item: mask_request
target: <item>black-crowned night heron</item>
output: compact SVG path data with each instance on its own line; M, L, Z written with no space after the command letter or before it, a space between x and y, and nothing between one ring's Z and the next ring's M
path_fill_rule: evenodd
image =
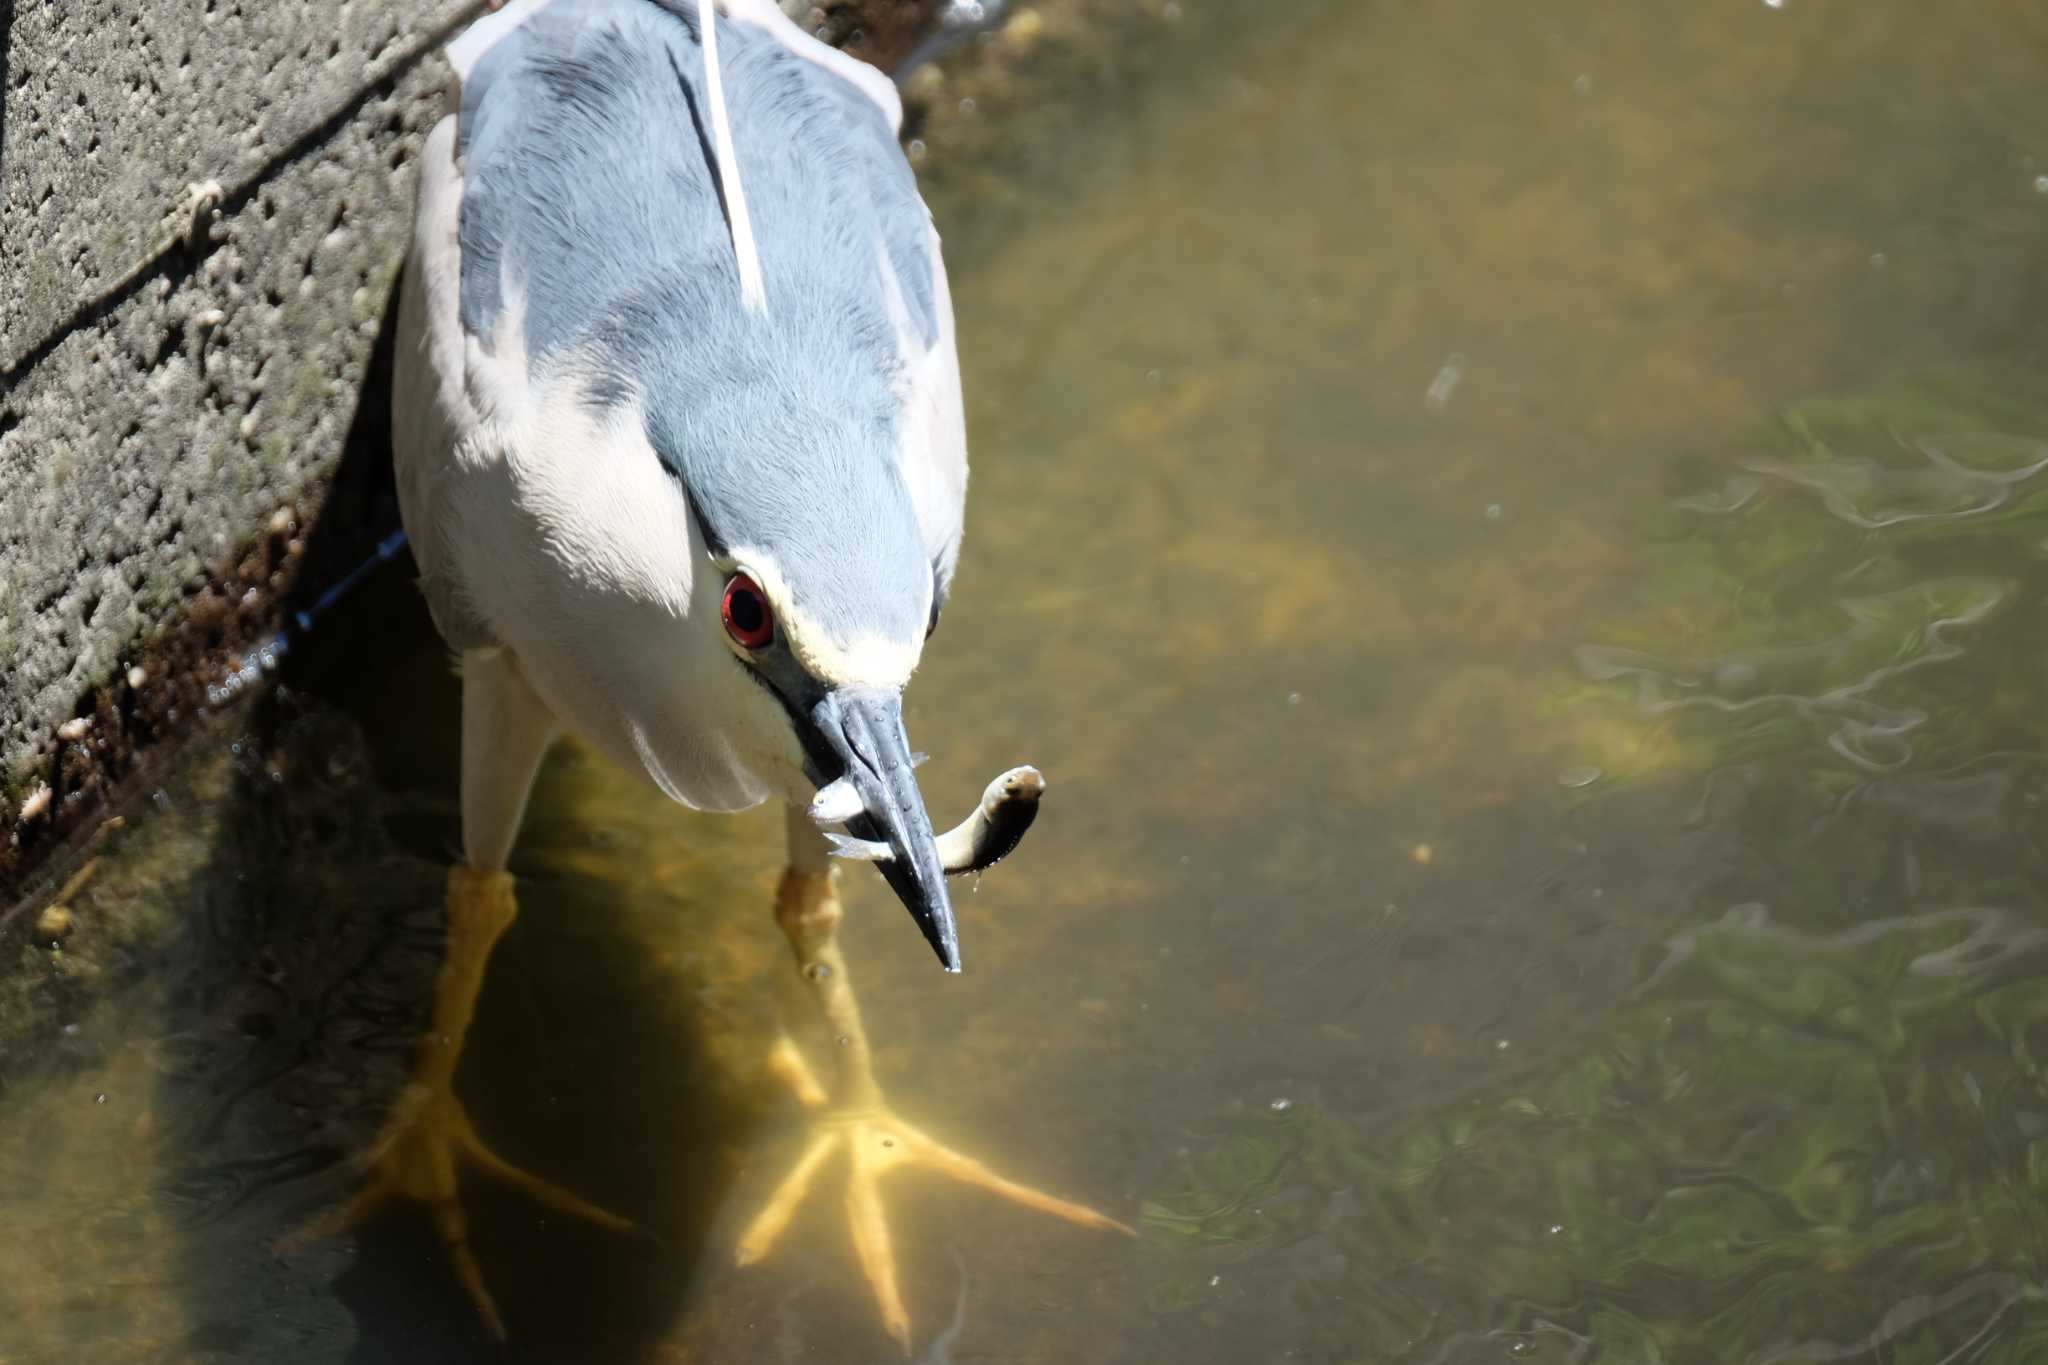
M785 1040L769 1061L820 1114L816 1135L737 1246L743 1264L768 1253L827 1157L845 1149L854 1244L892 1335L909 1340L877 1178L895 1164L924 1164L1080 1224L1120 1227L1093 1211L1016 1185L906 1126L884 1107L835 935L840 915L829 854L875 860L948 971L960 963L945 874L982 868L1012 847L1035 809L1040 780L1027 768L999 777L965 825L936 838L913 775L900 698L944 603L960 546L967 467L957 356L940 245L897 140L901 106L887 78L805 35L770 1L668 0L512 0L449 45L461 103L430 135L401 307L394 444L404 517L436 625L462 658L461 801L466 862L449 879L449 950L418 1075L372 1153L372 1180L336 1221L351 1221L392 1194L425 1200L486 1323L503 1330L466 1237L456 1167L473 1163L551 1205L620 1228L623 1222L491 1155L450 1088L486 960L515 911L507 861L544 750L565 727L687 807L734 812L774 798L788 803L788 858L775 913L838 1048L834 1088L821 1088Z

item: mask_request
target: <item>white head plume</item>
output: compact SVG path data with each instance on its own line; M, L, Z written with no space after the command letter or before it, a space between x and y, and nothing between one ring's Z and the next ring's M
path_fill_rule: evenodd
M716 22L716 0L698 0L700 46L703 53L718 173L734 248L744 310L758 314L766 312L765 289L757 247L744 194L730 128L717 53Z

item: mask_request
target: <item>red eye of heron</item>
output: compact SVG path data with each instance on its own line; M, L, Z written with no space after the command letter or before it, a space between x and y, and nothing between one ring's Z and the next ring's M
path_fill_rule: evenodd
M773 615L765 596L755 581L742 572L734 575L727 583L722 602L722 620L729 634L739 645L750 650L762 648L772 640L774 633Z

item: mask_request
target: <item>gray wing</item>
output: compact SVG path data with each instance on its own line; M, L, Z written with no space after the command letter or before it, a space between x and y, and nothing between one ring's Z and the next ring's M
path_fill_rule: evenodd
M742 360L772 373L830 376L832 403L894 424L893 454L916 515L938 597L950 585L962 529L966 474L965 441L951 311L938 240L896 137L897 104L886 80L799 32L766 0L732 0L719 40L732 129L767 282L768 326L754 327L727 303L739 286L711 140L694 4L672 9L649 0L544 0L482 22L499 24L480 52L466 53L461 110L460 318L465 333L491 339L509 302L517 305L527 363L540 375L557 362L666 387L645 397L650 410L702 412L734 400L692 385L733 387ZM767 450L770 477L815 486L835 471ZM716 513L721 471L679 470L706 511ZM688 451L664 447L663 458L688 459ZM866 348L848 364L849 339Z
M393 457L403 517L430 611L446 643L459 652L496 646L495 635L468 602L450 554L440 491L455 453L477 429L481 420L465 388L464 340L456 310L460 263L456 228L463 182L455 156L455 119L443 118L425 142L413 238L404 268L393 384Z
M458 145L466 185L461 215L463 325L473 336L490 337L511 287L520 291L527 357L542 365L561 350L615 337L620 314L687 280L695 293L728 288L737 277L709 137L710 123L694 17L645 0L547 0L481 54L463 84ZM885 111L865 91L761 27L727 22L721 47L733 130L765 269L782 304L876 270L875 243L898 278L922 344L931 345L938 328L926 213Z
M906 369L909 428L900 448L900 460L935 576L931 623L934 627L951 588L962 540L968 467L964 409L950 295L937 233L926 224L924 248L934 284L935 334L919 351L914 337L903 338L905 352L917 358Z

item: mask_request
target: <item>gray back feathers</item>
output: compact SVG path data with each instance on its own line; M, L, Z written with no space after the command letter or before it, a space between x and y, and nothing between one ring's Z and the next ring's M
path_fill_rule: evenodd
M524 296L524 346L536 382L567 361L599 373L598 401L640 398L653 447L681 481L715 542L759 547L771 554L806 612L845 642L863 634L916 639L932 577L900 471L898 375L939 337L927 214L883 113L861 92L754 27L725 21L718 33L723 82L766 287L766 313L746 313L720 188L695 17L646 0L554 0L486 53L465 83L459 124L463 167L461 314L466 332L489 341L510 289ZM918 355L903 355L879 257L891 262Z

